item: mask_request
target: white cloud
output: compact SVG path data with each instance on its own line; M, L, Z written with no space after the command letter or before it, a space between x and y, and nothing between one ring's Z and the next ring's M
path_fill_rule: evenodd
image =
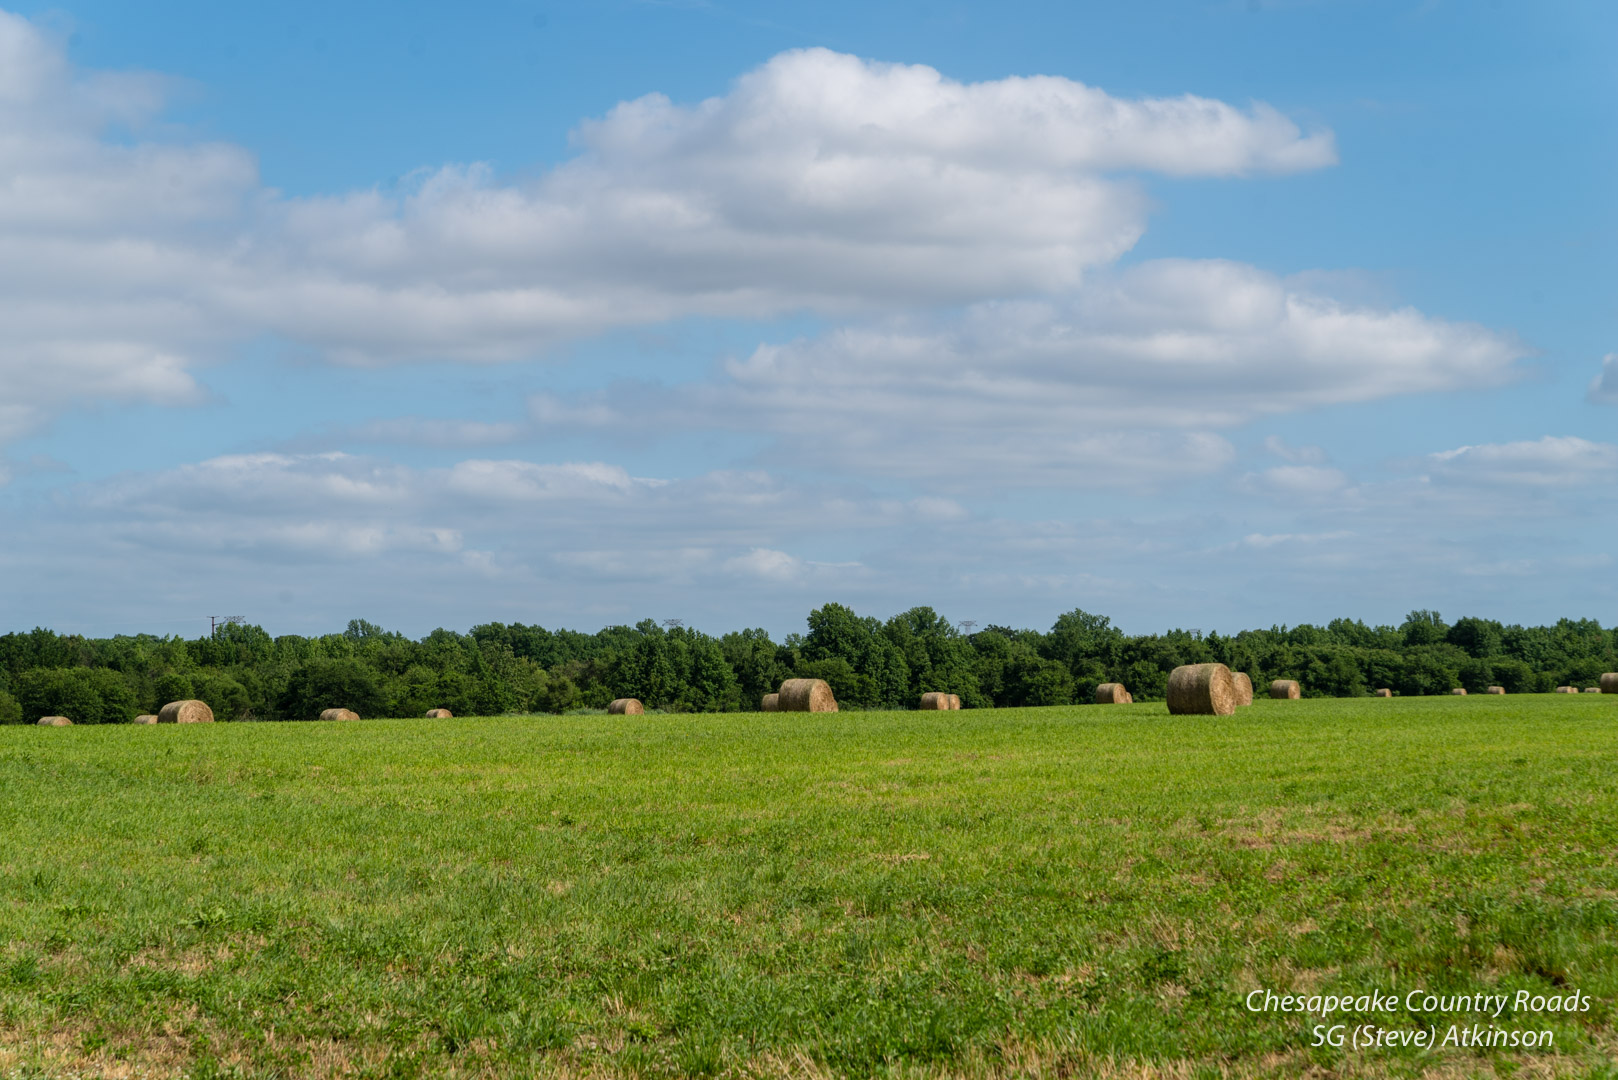
M804 573L805 565L803 560L786 552L767 548L754 548L749 551L726 560L724 567L727 571L741 575L772 580L789 582L797 579Z
M1618 404L1618 353L1609 353L1603 359L1602 373L1593 380L1588 389L1588 400L1608 404Z
M1278 436L1272 435L1266 438L1263 445L1266 452L1295 464L1319 465L1327 459L1324 449L1318 446L1291 446Z
M777 438L780 459L964 487L1011 484L1097 487L1148 484L1216 472L1234 459L1234 450L1219 432L1264 416L1421 392L1475 388L1509 382L1525 350L1516 340L1475 325L1443 321L1414 311L1348 307L1328 297L1303 293L1256 268L1222 261L1162 260L1098 280L1063 301L1006 301L976 305L956 316L848 326L809 340L760 347L710 381L677 388L624 385L569 405L549 397L534 405L551 426L612 427L632 416L664 428L720 426L756 430ZM1300 463L1273 473L1279 483L1341 486L1341 473L1302 465L1321 456L1317 448L1292 449L1273 439L1268 448Z
M1594 442L1571 436L1547 436L1538 440L1468 446L1429 455L1429 463L1433 478L1464 484L1511 488L1562 489L1612 484L1618 477L1618 445Z
M725 95L687 106L650 94L579 126L574 158L529 183L502 183L480 165L428 169L408 190L289 200L261 187L253 156L236 146L153 137L167 87L159 76L76 71L57 42L26 20L0 10L0 381L0 440L16 440L76 403L100 400L192 404L204 396L192 372L245 339L274 333L334 359L366 363L398 359L500 360L524 355L560 339L695 314L758 318L805 310L878 310L1072 289L1085 271L1128 251L1145 227L1146 203L1130 171L1219 176L1318 168L1336 160L1330 133L1306 133L1262 103L1245 110L1201 97L1124 100L1064 78L1036 77L961 84L927 67L875 63L819 49L784 53L739 79Z
M1267 469L1249 478L1250 486L1254 489L1266 491L1277 495L1314 498L1340 494L1349 484L1349 479L1342 471L1332 468L1303 465L1290 465Z

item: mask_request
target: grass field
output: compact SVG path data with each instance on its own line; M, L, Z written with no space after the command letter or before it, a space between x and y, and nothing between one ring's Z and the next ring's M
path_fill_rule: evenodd
M1162 704L997 711L406 720L329 724L0 728L0 1076L1016 1075L1189 1076L1618 1076L1618 701L1597 696L1261 702L1232 719L1168 717ZM1244 1010L1252 988L1355 994L1416 989L1582 991L1595 1001L1588 1013L1502 1016L1499 1026L1553 1030L1547 1050L1311 1048L1312 1018ZM1402 1012L1337 1018L1408 1030L1479 1018Z

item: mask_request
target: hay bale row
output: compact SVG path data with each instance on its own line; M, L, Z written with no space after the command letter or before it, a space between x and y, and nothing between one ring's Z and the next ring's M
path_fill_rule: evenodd
M951 700L952 695L939 692L929 692L921 695L919 706L920 710L939 710L948 711L954 707Z
M829 684L819 679L789 679L782 683L778 692L778 711L811 712L838 712L838 706Z
M333 708L323 710L318 718L322 721L336 722L343 721L360 721L359 715L355 712L346 708Z
M1597 694L1602 693L1602 689L1599 687L1588 687L1583 689L1583 693L1593 693Z
M1452 688L1449 693L1453 696L1467 696L1467 691L1463 688Z
M1270 698L1280 700L1298 700L1301 696L1301 688L1296 680L1273 680L1270 687Z
M1618 694L1618 673L1605 673L1600 678L1599 685L1603 693L1612 694Z
M203 701L191 699L167 703L158 713L158 723L213 723L215 718L211 708Z
M1492 695L1503 695L1507 692L1502 686L1490 686L1486 688L1486 693Z
M1560 686L1555 688L1554 693L1569 694L1578 693L1578 689L1571 686Z
M1377 688L1373 693L1374 697L1390 698L1394 695L1390 688Z
M453 718L453 714L450 710L438 708L428 710L425 714L425 717L431 719L438 719Z
M1209 663L1176 667L1168 679L1167 696L1168 712L1177 715L1234 715L1237 697L1235 681L1228 667L1217 663Z
M763 696L761 700L761 711L768 712L779 711L779 693L770 693Z
M1132 702L1132 696L1122 683L1102 683L1097 686L1094 700L1096 704L1126 704Z
M608 707L608 713L614 715L639 715L644 713L644 706L640 700L632 698L620 698L612 701Z
M40 718L37 723L40 726L48 726L57 727L72 726L73 722L68 718L64 716L46 716Z
M1253 704L1253 686L1250 676L1244 672L1234 672L1233 677L1237 698L1236 703L1238 707L1249 706Z

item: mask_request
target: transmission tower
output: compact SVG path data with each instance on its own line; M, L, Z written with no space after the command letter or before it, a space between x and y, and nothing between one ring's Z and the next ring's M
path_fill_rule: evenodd
M676 628L683 627L684 623L682 619L673 618L663 620L663 625L668 628Z
M216 636L218 628L227 625L239 625L245 623L245 617L240 615L230 615L226 616L210 616L210 637Z

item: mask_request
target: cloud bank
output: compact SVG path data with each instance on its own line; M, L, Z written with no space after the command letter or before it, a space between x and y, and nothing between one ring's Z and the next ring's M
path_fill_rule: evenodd
M428 170L407 189L289 200L261 186L253 156L236 146L157 139L150 132L165 103L161 77L77 71L58 44L26 19L0 12L0 308L0 441L32 432L63 408L88 401L194 403L204 396L192 373L245 339L274 334L331 359L361 364L427 358L486 362L528 356L556 341L692 315L763 319L794 311L840 312L961 303L1074 288L1087 270L1127 252L1145 228L1146 205L1134 173L1217 176L1316 169L1336 160L1330 132L1305 133L1274 109L1190 97L1126 100L1067 79L1040 76L963 85L925 66L875 63L817 48L781 54L738 80L727 94L689 106L655 95L624 103L576 130L576 156L530 183L504 183L478 163Z

